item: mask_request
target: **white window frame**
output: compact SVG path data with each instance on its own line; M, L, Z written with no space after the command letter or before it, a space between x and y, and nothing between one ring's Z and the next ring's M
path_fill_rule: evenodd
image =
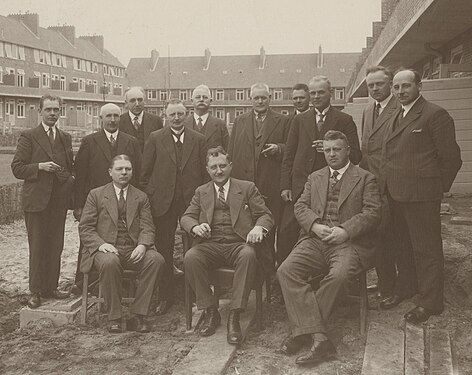
M235 117L238 117L245 113L244 108L236 108L235 111Z
M153 90L151 89L152 90L147 90L147 96L148 100L157 100L157 90Z
M243 89L236 89L235 98L238 101L244 101L245 99L245 90Z
M79 91L85 91L85 79L83 78L79 78Z
M224 101L224 89L218 89L216 90L215 91L215 101Z
M283 90L281 89L274 89L273 92L273 97L274 101L279 101L283 100Z
M50 87L50 74L48 73L44 73L44 71L41 75L41 87L51 88ZM46 85L45 83L46 81Z
M169 96L167 90L160 90L159 93L159 100L162 101L167 101Z
M4 100L0 99L0 118L3 118L3 101Z
M215 111L215 116L220 119L224 120L225 118L225 113L224 109L220 108L217 108Z
M335 88L334 93L334 99L337 100L344 100L345 98L345 93L344 88Z
M25 78L25 73L23 69L17 69L16 81L16 85L19 87L24 87L25 85L25 81L24 76Z
M179 90L179 99L183 101L187 101L188 99L188 94L187 90Z
M14 99L10 99L5 101L5 115L14 116L15 116L15 101Z
M67 114L67 109L65 104L62 104L60 108L60 116L61 118L65 118Z
M61 75L60 78L60 87L61 91L65 91L67 90L66 81L66 76Z
M26 104L24 100L18 100L16 104L17 118L25 118L26 112Z
M19 46L18 50L19 54L19 59L25 61L25 50L24 46Z

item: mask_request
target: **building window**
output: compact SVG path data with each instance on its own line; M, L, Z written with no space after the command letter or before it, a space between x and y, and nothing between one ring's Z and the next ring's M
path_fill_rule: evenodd
M274 100L279 101L283 100L283 90L281 89L274 89L273 94L274 92Z
M168 99L168 92L165 90L160 90L159 95L159 100L162 101L167 101Z
M24 62L25 60L25 50L23 46L19 46L18 51L19 55L19 59L23 60Z
M93 109L93 117L99 117L99 106L96 104L94 104Z
M60 79L60 90L62 91L66 91L66 78L65 76L61 76Z
M93 68L93 72L96 73L98 73L98 65L97 63L93 63L92 68Z
M1 40L0 43L0 57L4 57L4 44Z
M237 89L236 92L236 100L241 101L243 101L245 98L244 91L246 90L242 89Z
M87 72L91 72L93 71L92 69L92 65L91 61L86 61L86 68Z
M433 60L432 67L431 79L438 79L439 77L440 64L441 64L442 59L439 55L439 57L437 57Z
M79 91L85 91L85 79L81 78L79 80Z
M13 100L9 100L5 102L5 115L12 116L16 115L15 114L15 101Z
M47 65L51 65L51 54L50 52L46 52L45 55L46 59L46 63Z
M20 118L24 118L25 116L25 101L23 100L18 100L17 105L17 117Z
M60 108L60 116L61 118L65 118L66 116L66 105L64 104L62 104Z
M147 90L147 94L148 100L157 100L157 90Z
M0 83L3 83L3 69L0 65Z
M224 99L224 90L216 90L215 99L217 101L223 101Z
M243 114L244 114L244 109L242 108L236 108L235 112L235 116L237 117Z
M188 100L187 95L187 90L180 90L179 93L179 99L183 101L187 101Z
M98 91L98 82L97 80L93 80L94 92L95 93L99 92Z
M46 87L49 88L50 86L50 77L49 73L42 73L42 87Z
M344 88L336 88L335 91L335 100L344 100Z
M223 120L225 119L225 113L224 109L216 109L216 117Z
M24 77L25 73L23 69L17 69L17 82L16 82L18 87L24 87Z

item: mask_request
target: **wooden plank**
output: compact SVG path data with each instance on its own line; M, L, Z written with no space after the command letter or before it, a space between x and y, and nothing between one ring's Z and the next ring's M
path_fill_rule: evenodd
M472 161L463 161L463 163L460 171L463 172L472 172Z
M430 375L453 375L452 355L450 338L447 330L434 329L429 332L430 346Z
M390 327L377 323L372 322L369 328L362 369L362 375L403 375L404 367L404 333L401 329Z
M460 171L457 175L455 181L455 183L471 183L472 181L472 172L464 172Z
M413 375L424 374L424 331L422 327L411 325L407 323L405 333L405 375Z
M457 140L472 140L472 121L469 120L467 125L465 124L466 120L461 120L455 123L456 132L456 136ZM467 128L464 126L468 126Z
M448 79L442 79L426 80L422 81L422 91L445 90L457 89L464 88L468 88L472 87L472 77L462 77L464 78Z
M463 109L467 109L471 107L470 103L472 102L472 97L470 98L463 99L449 100L438 100L430 101L433 103L442 107L448 111L451 110Z
M422 90L422 93L427 100L435 101L436 100L450 100L457 99L472 98L472 87L468 88L457 89L443 90L432 90L430 91Z
M461 151L461 152L466 151L472 151L472 140L466 140L458 139L457 142Z
M472 193L472 182L467 182L469 183L454 183L452 187L451 188L450 192L454 194L468 194Z
M468 120L472 119L472 109L468 108L470 109L461 109L453 110L449 111L449 113L454 120Z

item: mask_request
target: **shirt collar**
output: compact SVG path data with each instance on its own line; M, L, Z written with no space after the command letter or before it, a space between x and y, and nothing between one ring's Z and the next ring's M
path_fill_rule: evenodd
M337 179L340 180L345 172L348 168L350 164L350 161L348 161L348 163L343 167L337 170L337 171L339 174ZM330 167L329 166L330 172L330 177L333 173L334 171L335 170Z
M185 135L185 126L183 126L181 130L178 132L177 132L171 128L171 133L174 140L174 142L176 142L180 139L181 142L183 143Z
M296 116L297 115L303 113L304 113L310 110L309 106L305 111L302 112L297 109L295 111Z
M380 104L381 109L383 110L385 108L392 97L392 95L391 93L388 97L381 102L376 102L376 104Z
M267 111L263 114L262 115L262 121L264 121L267 116L268 111ZM260 114L254 110L254 112L253 110L255 118L258 118L256 117Z
M41 123L46 133L48 133L49 129L52 128L54 136L55 136L56 132L56 125L55 123L52 127L48 127L50 126L44 124L44 122Z
M229 178L227 182L223 185L224 191L225 200L227 199L228 193L229 191L231 178ZM214 183L214 187L216 191L217 195L218 195L220 187Z
M329 104L328 107L327 107L321 112L316 108L315 107L315 112L317 116L320 116L322 114L326 116L326 115L329 110L331 106Z
M116 142L118 136L119 130L117 130L113 133L108 132L107 130L103 129L108 140L110 141L110 137L112 134Z
M118 200L119 199L121 188L117 187L113 182L113 186ZM126 200L128 190L129 186L129 183L127 186L123 188L124 194L124 199Z
M411 109L416 102L420 99L421 95L421 93L414 101L404 106L402 105L404 112L403 116L404 118Z
M135 117L138 117L138 121L140 125L142 123L144 111L143 111L138 115L136 115L130 111L128 112L130 117L130 118L132 122L134 121Z
M201 115L197 115L194 111L194 115L195 123L199 124L198 123L198 118L201 118L202 120L202 125L205 125L207 120L209 116L209 115L208 111L206 114L199 116Z

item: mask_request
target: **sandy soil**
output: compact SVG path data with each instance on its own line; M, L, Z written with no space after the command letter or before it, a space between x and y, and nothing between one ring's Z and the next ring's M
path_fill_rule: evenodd
M93 320L87 327L77 325L55 328L48 319L33 323L19 330L19 310L27 292L27 273L28 251L25 227L22 220L0 228L0 373L5 374L136 374L171 374L174 367L191 349L198 338L193 333L186 333L182 302L172 307L171 311L163 317L150 316L149 320L153 328L151 333L143 335L130 332L119 335L111 335L106 332L103 318L100 325ZM348 375L359 374L362 366L365 338L358 334L358 305L344 303L335 313L329 324L329 334L338 348L338 359L315 369L300 369L294 365L294 357L286 357L275 353L288 331L285 308L277 304L265 305L265 328L262 332L251 331L247 340L238 351L237 355L227 370L227 374L331 374ZM441 316L430 318L430 326L447 329L451 335L456 360L460 374L472 374L472 334L472 245L471 226L449 225L450 216L443 216L443 231L446 265L446 310ZM77 225L69 214L66 226L66 243L62 259L60 289L67 289L72 283L75 270L76 254L78 246ZM392 311L381 312L376 309L378 302L373 294L369 299L372 307L369 317L373 321L380 321L395 325L401 324L403 313L410 308L412 302L404 302ZM472 201L470 196L447 199L459 216L472 216ZM178 250L175 263L181 264L181 255ZM177 289L181 302L182 287L181 282Z

